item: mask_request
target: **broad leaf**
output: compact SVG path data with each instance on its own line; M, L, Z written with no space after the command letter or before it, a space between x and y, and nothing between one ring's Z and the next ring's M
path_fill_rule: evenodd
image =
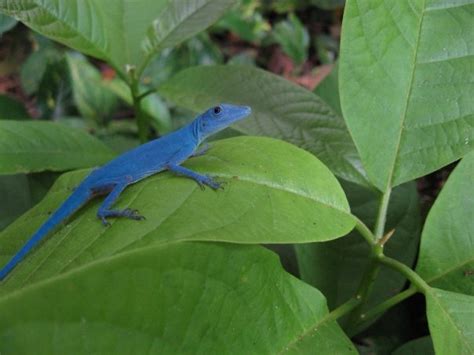
M466 45L474 35L473 17L474 0L464 0L458 3L446 0L408 1L361 0L349 0L345 9L341 47L340 70L340 89L342 108L347 123L371 181L382 191L431 172L461 157L474 148L474 60L474 46Z
M108 259L0 299L0 352L7 353L89 354L94 353L157 353L165 354L188 353L240 353L244 354L309 353L317 347L319 353L356 354L356 350L335 321L327 318L328 312L324 297L321 293L283 271L275 254L258 246L244 246L209 243L178 243L128 253Z
M347 237L329 242L297 245L296 249L301 276L303 280L318 288L327 297L330 308L336 307L354 295L369 262L368 256L370 249L367 243L358 232L353 231ZM419 205L415 184L405 184L393 190L387 218L387 230L395 228L395 232L385 247L386 255L396 258L409 265L413 265L417 251L420 229ZM371 228L375 222L376 212L379 206L380 197L378 193L365 189L353 184L343 184L344 188L350 201L352 212ZM394 295L402 288L406 281L402 275L387 268L383 268L374 284L372 292L367 307L369 308Z
M233 127L243 133L251 135L264 135L286 140L313 153L320 159L336 174L344 179L362 184L368 184L355 148L343 121L316 95L277 76L256 68L243 66L198 66L181 72L160 87L159 92L165 97L187 108L198 111L220 102L227 102L252 106L252 116Z
M444 355L457 354L464 354L468 355L474 353L474 297L433 288L426 293L427 311L428 320L430 331L433 341L436 354Z
M292 243L329 240L347 234L354 224L344 192L331 172L312 155L287 143L267 138L240 137L216 142L206 156L191 159L184 165L193 170L213 176L226 184L223 190L201 190L194 181L165 172L127 188L117 203L117 208L138 208L147 219L139 222L125 219L111 219L111 227L105 228L96 217L99 200L90 204L76 215L66 227L60 229L37 248L13 272L0 289L0 294L8 291L124 251L162 243L171 240L213 240L240 243ZM67 174L58 183L45 200L0 235L0 266L9 259L58 205L69 195L71 190L84 177L84 173Z
M324 100L338 115L342 116L342 113L340 103L338 76L339 66L337 63L332 66L331 72L317 85L313 91L316 94Z
M0 0L0 9L23 22L28 26L42 34L84 53L107 61L125 76L127 66L143 67L157 50L174 45L214 23L236 0L183 0L177 1L155 0L30 0L20 1Z
M423 232L417 271L423 278L436 287L452 291L474 295L474 284L473 280L474 268L474 197L471 193L474 173L474 152L469 154L463 159L452 173L428 215Z
M102 85L102 78L100 72L90 64L84 56L69 53L67 56L67 61L71 75L74 100L79 111L82 116L91 120L97 124L103 125L110 120L110 116L117 106L117 97Z
M0 14L0 35L1 35L6 32L13 28L17 23L17 21L13 18L9 16L3 15L5 14Z
M61 171L100 165L113 158L113 153L103 143L81 130L70 129L62 125L47 122L17 121L0 121L0 175L22 173L36 172L49 170L54 171Z

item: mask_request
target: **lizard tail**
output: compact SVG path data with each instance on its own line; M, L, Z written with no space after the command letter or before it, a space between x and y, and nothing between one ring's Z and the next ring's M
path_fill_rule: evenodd
M8 262L0 271L0 281L2 281L18 263L22 261L29 251L35 247L45 236L64 220L71 216L75 212L92 197L90 190L79 185L77 188L64 202L40 227L26 243L22 247Z

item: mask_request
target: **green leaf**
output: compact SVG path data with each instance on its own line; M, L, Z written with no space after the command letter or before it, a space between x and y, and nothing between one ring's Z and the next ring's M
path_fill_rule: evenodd
M104 163L113 157L113 153L104 145L100 141L80 130L71 129L61 125L47 122L17 121L0 121L0 175L22 173L36 172L48 170L59 171L96 166Z
M474 173L474 152L471 152L462 160L452 173L428 215L423 231L418 264L416 270L424 279L434 286L442 289L474 295L474 284L473 280L474 268L474 197L471 193Z
M242 133L252 135L264 135L286 140L313 153L337 175L347 180L368 185L354 145L342 119L336 115L322 100L312 93L277 76L256 68L243 66L199 66L182 71L159 88L159 93L182 106L196 111L200 111L219 102L227 102L252 106L252 116L232 127Z
M192 170L213 176L226 184L223 190L200 189L196 183L190 179L174 176L168 172L160 173L126 189L119 199L117 208L138 208L147 220L139 222L125 219L112 219L110 227L105 228L96 217L99 200L78 212L66 227L60 229L29 255L27 259L16 268L0 289L0 294L22 286L28 279L28 284L96 261L124 251L177 240L211 240L239 243L292 243L329 240L345 235L354 227L354 221L342 188L329 170L312 155L287 143L268 138L239 137L212 143L212 149L204 156L190 159L184 165ZM22 218L18 220L0 235L0 265L6 262L42 223L48 218L49 212L57 208L84 176L84 172L64 175L43 201Z
M25 106L21 102L17 100L4 95L0 95L0 120L8 119L11 120L20 120L29 118L31 116L27 112Z
M392 354L395 355L414 355L418 354L429 355L435 355L434 351L433 344L431 337L427 336L426 337L422 337L408 342L403 345L395 350Z
M426 293L427 313L430 332L432 337L436 354L467 354L474 354L474 297L433 288Z
M201 31L205 29L220 18L230 7L236 3L236 0L194 0L190 1L170 1L154 22L150 30L149 29L145 47L149 57L153 54L165 48L170 48L191 37Z
M0 14L0 35L12 29L17 23L17 21L13 18L9 16L3 15L5 14Z
M83 117L87 118L100 125L104 125L110 118L117 105L117 99L115 95L102 86L102 78L100 72L90 64L84 56L70 53L66 56L69 67L72 83L73 93L75 102L79 111Z
M313 92L323 99L338 115L342 117L341 105L340 104L339 90L338 75L339 66L336 62L333 66L330 74L326 76L322 82L317 85Z
M282 48L285 53L294 61L296 65L302 65L307 59L309 43L309 35L307 30L297 17L292 13L288 15L287 20L277 23L273 32L273 36L275 40Z
M370 261L367 257L370 251L368 244L358 232L354 231L344 238L330 242L306 244L295 246L297 254L301 278L323 292L331 309L341 304L355 294L365 270ZM385 246L384 251L386 255L393 257L409 265L413 265L417 251L420 229L419 203L415 183L409 183L396 188L392 193L392 197L387 216L387 230L395 229L395 233ZM358 217L371 228L375 222L376 211L378 210L380 198L379 194L356 185L347 183L343 185L351 205L352 213ZM399 273L387 268L380 270L379 276L374 283L370 298L366 307L369 308L398 293L407 280Z
M205 29L214 22L233 4L236 0L189 0L177 1L155 0L40 0L27 0L19 2L7 0L0 0L0 10L18 19L36 31L86 54L108 61L125 77L127 72L126 66L142 68L156 51L165 47L174 45L194 34Z
M29 189L28 180L27 176L23 174L17 174L19 175L0 176L0 200L2 204L0 208L0 230L4 229L9 224L15 220L20 215L32 207L31 196Z
M316 347L320 353L355 354L355 349L335 321L330 319L324 297L321 293L283 271L275 254L259 246L245 246L211 243L174 243L169 245L125 253L71 272L0 299L0 352L5 353L37 353L38 349L47 354L134 353L158 353L165 354L188 353L241 353L245 354L308 353Z
M474 148L474 75L473 64L474 46L466 45L474 36L473 18L474 0L465 0L460 3L444 0L406 1L394 1L389 4L383 0L349 0L345 9L342 35L340 65L340 90L342 107L346 121L371 181L382 191L431 172L461 157Z

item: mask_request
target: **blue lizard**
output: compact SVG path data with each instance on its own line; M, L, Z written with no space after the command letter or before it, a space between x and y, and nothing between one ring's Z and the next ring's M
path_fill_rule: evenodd
M188 125L176 131L126 152L103 166L91 172L75 190L40 228L33 235L0 271L0 281L4 279L17 264L22 261L29 251L33 248L52 230L95 196L107 195L98 210L97 215L104 225L108 225L107 218L114 217L124 217L136 220L144 219L136 210L129 209L119 210L111 209L112 205L127 186L159 172L166 170L195 180L203 189L205 185L217 190L221 185L209 176L199 174L180 165L188 158L204 154L207 149L197 150L201 142L209 136L225 128L235 122L248 116L251 112L250 107L222 104L207 110Z

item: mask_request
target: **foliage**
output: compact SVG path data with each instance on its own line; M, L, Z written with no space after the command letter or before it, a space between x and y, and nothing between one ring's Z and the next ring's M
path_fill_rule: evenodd
M244 43L259 56L277 43L299 69L314 63L314 49L324 65L335 60L325 50L336 43L310 26L320 13L334 14L345 4L339 0L289 0L274 2L250 0L135 1L121 0L0 0L0 32L15 39L16 30L26 31L17 20L34 30L28 37L33 49L17 69L22 91L35 105L2 94L0 101L0 229L0 268L19 248L90 171L122 151L184 124L196 113L221 101L252 106L252 115L222 134L223 139L212 142L208 154L185 161L184 165L226 183L221 191L202 190L192 181L164 172L128 188L118 200L119 207L138 208L147 219L140 222L118 219L105 229L95 216L99 201L92 201L41 243L0 285L0 353L154 353L315 353L404 353L473 354L474 275L474 200L470 193L474 171L474 77L472 48L474 0L466 0L457 5L447 0L407 1L347 0L344 10L340 57L332 72L313 92L254 66L223 64L245 61L234 49ZM460 159L423 222L415 180ZM426 302L426 312L421 315L429 327L417 334L391 336L386 325L412 323L414 315L401 302L418 293ZM293 277L282 267L275 253L259 244L278 244L283 264L298 266ZM262 64L264 57L253 56L248 62Z

